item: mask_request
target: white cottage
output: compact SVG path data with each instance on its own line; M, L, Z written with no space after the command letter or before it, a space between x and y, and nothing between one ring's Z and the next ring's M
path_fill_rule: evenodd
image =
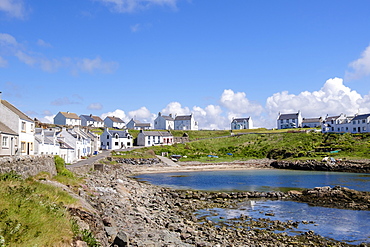
M0 121L6 126L14 133L18 134L18 139L13 139L13 141L18 141L18 143L14 146L14 150L12 150L12 154L19 155L34 155L34 121L29 117L7 101L1 99L1 91L0 93ZM5 138L3 141L8 138Z
M131 134L129 134L127 130L109 130L107 127L103 133L102 133L100 137L101 143L101 148L104 149L111 150L124 149L133 147L133 138Z
M154 129L161 130L173 130L174 128L174 119L172 116L172 114L169 114L169 116L162 115L161 112L159 112L157 117L154 121Z
M357 115L352 119L351 124L351 132L354 133L366 133L370 132L370 114L360 114L362 115Z
M35 154L45 154L60 155L60 145L57 139L57 134L59 130L60 129L52 128L46 129L40 128L36 128L35 131Z
M137 145L140 146L145 146L164 145L172 145L174 141L174 138L172 134L168 131L145 131L141 130L137 138Z
M17 133L1 122L0 123L0 156L10 156L15 155L16 149L18 145L18 139L19 137Z
M251 117L246 117L248 118L233 118L232 122L231 123L231 130L248 129L253 129L253 122Z
M124 129L125 127L125 123L122 119L112 116L107 116L104 120L104 122L105 126L109 128Z
M297 128L301 128L302 126L302 118L301 113L299 110L297 113L281 114L280 111L277 120L277 127L278 129Z
M92 114L88 115L81 115L79 116L81 120L81 125L84 126L100 128L98 127L104 127L104 122L101 118L97 116L93 116Z
M198 130L198 124L194 119L193 114L190 115L176 116L174 122L174 130Z
M73 113L66 111L68 112L59 112L54 118L54 124L58 125L77 126L81 126L81 120L80 118L77 114Z
M126 127L127 129L140 130L147 130L151 128L151 124L149 123L141 123L140 121L136 120L134 120L133 118L127 123Z
M353 118L355 117L351 116L346 116L345 114L341 113L340 115L336 116L329 116L327 115L323 120L321 124L321 127L322 133L338 133L351 132L352 128L353 127L351 123Z

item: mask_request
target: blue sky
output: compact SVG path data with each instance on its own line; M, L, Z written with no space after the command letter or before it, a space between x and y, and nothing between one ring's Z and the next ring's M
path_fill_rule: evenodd
M329 0L324 1L282 0L277 1L225 0L58 0L0 0L0 90L3 97L24 112L45 122L50 122L59 111L69 111L78 114L91 114L103 117L108 115L120 117L127 121L134 118L143 122L152 122L158 113L183 115L193 113L201 129L227 129L233 117L252 117L256 127L275 127L278 112L289 113L301 110L303 117L313 117L342 114L370 113L370 26L370 1L360 0L355 1Z

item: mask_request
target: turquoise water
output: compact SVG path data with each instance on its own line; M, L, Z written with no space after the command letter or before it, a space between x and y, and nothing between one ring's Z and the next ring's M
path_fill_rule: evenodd
M250 169L246 170L216 171L188 172L145 174L137 176L138 179L154 184L173 188L216 191L284 191L296 188L312 188L316 187L329 186L333 187L338 185L361 191L370 191L370 174L330 172L302 171L265 169ZM196 212L197 217L206 216L210 221L219 222L222 216L225 220L233 218L237 220L240 215L245 215L254 218L269 218L273 220L288 221L288 220L299 221L306 221L312 223L306 224L299 223L298 227L287 231L288 234L301 234L310 230L325 237L354 244L366 243L370 245L370 211L364 211L348 210L319 207L312 207L305 203L300 203L288 201L270 200L249 200L240 204L238 208L230 209L221 209L217 208L202 210ZM265 213L271 213L275 216L266 216Z
M162 186L175 188L214 191L285 191L294 188L310 188L326 186L331 186L333 187L337 185L360 191L370 191L370 173L351 173L331 172L309 171L284 170L270 169L248 169L246 170L214 171L185 172L167 173L145 174L137 176L138 179Z

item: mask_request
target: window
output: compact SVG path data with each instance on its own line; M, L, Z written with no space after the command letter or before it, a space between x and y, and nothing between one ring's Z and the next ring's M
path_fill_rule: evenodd
M353 132L356 132L356 128L353 128Z
M356 121L354 119L353 124L356 124Z
M3 136L2 139L2 147L7 148L9 144L8 141L8 137L7 136Z
M23 122L22 120L21 125L21 130L22 132L26 132L26 122Z
M34 132L34 124L31 124L31 132Z
M30 151L33 151L33 143L29 143L30 149Z
M25 142L21 142L21 152L24 153L26 152L26 143Z
M363 122L361 123L366 123L365 119L361 121Z
M115 142L115 146L118 146L119 144L119 142Z
M109 139L109 135L107 135L107 139Z
M362 130L365 131L366 131L366 126L362 127Z

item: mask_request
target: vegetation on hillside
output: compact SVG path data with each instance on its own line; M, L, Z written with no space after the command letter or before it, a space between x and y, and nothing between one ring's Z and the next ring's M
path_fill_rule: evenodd
M151 149L158 155L165 151L170 155L175 154L185 156L182 160L211 161L223 161L240 160L256 158L288 159L295 158L322 159L322 157L329 156L337 158L370 158L370 134L325 134L314 132L280 133L282 132L268 132L260 134L256 133L231 135L223 138L214 138L202 139L183 144L175 144L171 146L155 146L133 151L130 153L146 152ZM203 136L209 134L207 132Z

